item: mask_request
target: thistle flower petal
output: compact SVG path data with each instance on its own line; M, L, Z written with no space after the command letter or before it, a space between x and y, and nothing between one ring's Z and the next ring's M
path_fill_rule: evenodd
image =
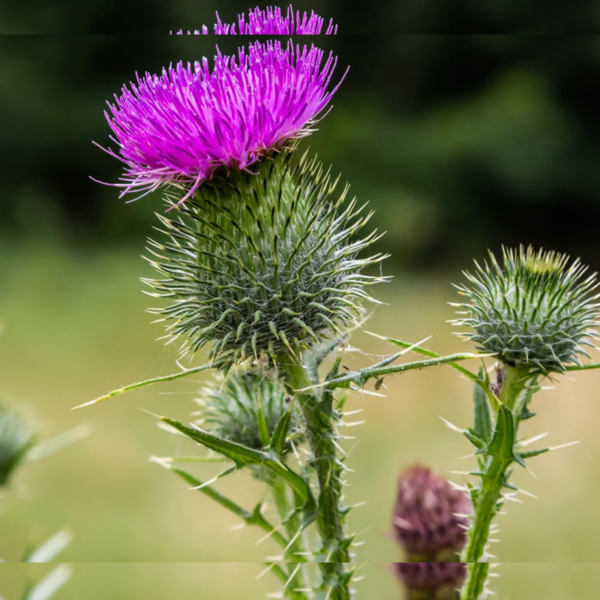
M325 20L313 11L311 11L310 17L307 12L294 11L293 6L289 5L285 15L280 7L268 7L262 11L259 7L248 10L248 17L244 12L238 15L237 23L226 24L221 21L218 13L216 13L217 23L213 26L215 35L316 35L321 34ZM331 18L324 34L329 35L337 33L337 26ZM201 30L194 30L193 35L209 35L208 27L204 25ZM183 30L179 30L176 35L183 35ZM193 33L187 31L188 36Z
M124 163L125 168L121 183L112 184L123 188L121 196L135 191L149 193L164 184L185 185L187 193L180 202L190 197L203 182L213 177L218 169L247 169L262 157L281 150L290 141L310 134L318 116L328 104L342 81L328 91L337 60L331 53L327 56L320 48L295 45L290 41L285 47L276 41L250 43L249 49L239 48L237 55L227 56L218 51L212 72L206 58L193 64L171 66L160 75L147 74L125 88L105 113L119 150L101 148Z

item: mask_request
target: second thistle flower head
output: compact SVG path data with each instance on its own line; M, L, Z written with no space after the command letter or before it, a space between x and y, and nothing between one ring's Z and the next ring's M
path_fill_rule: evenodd
M14 470L25 457L33 445L34 437L29 425L24 417L9 407L0 404L0 488L7 485L11 474Z
M598 296L591 294L597 287L596 275L585 276L587 269L578 259L569 264L569 256L553 252L535 251L530 247L526 250L522 246L517 250L504 250L502 265L490 252L490 261L476 267L475 274L465 273L470 284L458 287L460 293L467 298L468 302L454 305L460 308L459 317L454 323L471 329L463 336L476 342L480 350L497 354L500 361L512 366L542 373L562 372L568 364L580 364L579 355L587 355L583 346L591 346L600 325L600 306L596 301Z
M453 488L448 481L439 477L426 467L415 465L404 472L399 480L397 498L392 523L397 539L411 561L450 562L460 553L466 541L466 527L468 520L466 516L472 512L471 501L464 493Z

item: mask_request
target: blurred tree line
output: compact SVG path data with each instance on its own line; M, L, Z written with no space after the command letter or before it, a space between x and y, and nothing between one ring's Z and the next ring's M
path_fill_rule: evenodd
M354 11L342 0L295 2L296 9L313 9L339 23L341 35L317 43L339 55L338 78L349 64L351 69L318 133L303 142L351 181L351 190L377 210L373 223L387 233L379 248L392 253L397 266L441 265L465 259L502 243L535 243L582 255L589 262L600 264L600 252L596 251L596 225L600 216L600 113L600 36L566 34L599 30L600 5L592 1L546 2L542 9L513 0L447 3L427 1L383 2ZM112 0L58 5L36 0L0 4L0 32L44 35L3 35L0 39L0 172L1 196L0 237L7 239L50 235L77 246L142 241L155 223L153 210L163 210L159 196L124 206L116 189L95 184L87 176L114 183L120 175L120 164L91 144L110 145L108 127L102 115L104 103L138 72L157 71L172 62L214 55L215 38L168 36L164 32L212 24L215 9L228 22L249 5L238 0L225 2L177 0L168 3L149 0L142 8ZM221 50L234 51L237 40L219 38ZM488 33L455 35L469 30Z

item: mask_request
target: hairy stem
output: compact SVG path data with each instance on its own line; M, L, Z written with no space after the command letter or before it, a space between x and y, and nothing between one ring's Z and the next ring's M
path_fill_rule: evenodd
M474 514L470 526L467 545L462 558L463 562L469 563L468 577L461 594L461 600L478 600L484 591L489 565L484 559L492 522L498 511L502 498L502 490L506 481L507 471L513 461L513 445L516 440L516 432L514 428L518 426L520 413L524 406L523 399L528 382L527 373L515 368L506 366L502 385L499 395L502 404L510 410L502 413L508 414L509 426L502 426L502 436L500 436L500 412L497 416L496 433L484 456L485 465L481 475L481 485L474 500Z
M295 397L299 404L306 424L308 440L313 454L311 465L316 471L319 486L318 509L319 513L317 522L322 541L322 547L319 566L323 579L323 590L326 591L330 600L346 600L350 599L349 582L349 572L344 563L350 562L349 544L350 540L346 535L344 523L346 510L342 506L342 487L341 476L343 468L337 457L335 423L336 417L333 410L331 395L325 394L320 398L311 391L305 391L312 385L304 368L295 356L287 356L281 363L289 390L305 390L295 393Z
M305 593L299 591L307 588L306 581L307 574L304 566L296 571L297 563L306 563L305 555L297 553L303 553L305 549L301 532L301 520L298 514L290 517L290 507L287 490L287 487L284 482L277 478L274 478L270 483L273 495L274 501L281 519L284 524L288 537L291 541L284 554L284 559L289 565L289 573L290 575L295 571L294 575L287 585L285 591L286 597L296 600L305 600L307 597Z

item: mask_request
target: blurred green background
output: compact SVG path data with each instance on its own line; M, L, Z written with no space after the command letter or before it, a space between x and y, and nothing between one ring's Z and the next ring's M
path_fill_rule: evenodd
M246 6L238 2L148 2L143 11L95 1L58 9L40 0L16 6L0 5L0 32L62 34L0 36L0 322L6 327L0 341L0 398L26 407L47 438L79 423L91 423L95 434L75 446L22 470L0 511L0 557L17 562L25 549L67 526L76 536L63 558L75 564L73 580L58 597L66 599L261 598L278 587L267 577L255 581L262 568L255 558L276 551L253 530L231 530L237 521L147 458L184 451L183 443L161 431L140 408L186 420L202 377L150 389L74 413L68 409L125 383L173 371L176 351L154 341L162 332L151 320L138 278L151 275L140 254L162 207L159 196L124 206L115 190L90 182L88 176L116 182L121 166L90 143L109 144L103 103L137 72L157 71L170 62L214 55L214 39L160 36L162 31L211 24L215 7L230 22ZM383 267L395 279L376 293L387 304L377 309L367 329L413 341L434 335L428 345L443 353L467 348L452 335L450 301L461 270L500 244L532 243L571 253L598 269L600 89L600 37L527 34L547 30L595 30L600 19L596 2L573 2L568 16L550 2L544 16L509 0L485 8L464 1L452 9L429 2L383 3L380 10L349 11L342 1L295 3L334 17L345 34L318 42L339 55L338 75L352 67L318 133L303 143L350 179L353 192L376 208L375 226L388 232L378 248L392 254ZM550 445L582 439L583 444L537 459L534 475L520 471L515 479L537 497L508 507L495 553L503 564L492 587L500 599L598 599L600 554L598 400L598 376L591 373L561 379L537 398L538 417L526 424L526 434L550 431ZM443 426L438 416L466 426L470 415L470 386L448 368L433 372L408 374L385 381L386 398L354 396L351 408L363 408L366 424L354 430L359 440L345 444L351 468L348 502L368 502L350 515L350 526L366 543L357 550L366 579L357 585L360 598L399 599L399 588L384 564L401 558L388 530L398 472L414 461L424 462L443 474L468 468L469 445ZM0 593L13 600L28 578L45 568L0 564ZM262 496L261 486L242 473L218 485L248 507ZM347 357L349 367L367 364L390 348L361 332L352 341L361 351ZM518 35L442 35L466 30L524 32ZM221 50L233 50L237 40L219 39ZM419 30L432 35L399 35Z

